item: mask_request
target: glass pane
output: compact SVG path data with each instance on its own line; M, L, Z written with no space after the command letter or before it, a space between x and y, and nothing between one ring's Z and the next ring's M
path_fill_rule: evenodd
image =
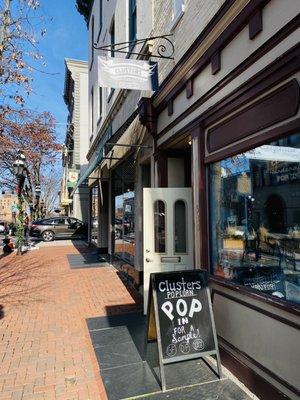
M154 204L154 224L155 246L155 252L160 253L165 253L166 251L166 228L165 223L166 225L165 210L165 204L162 200L157 200Z
M91 209L91 237L92 241L97 242L98 234L98 212L99 208L98 199L98 186L94 186L92 189Z
M261 146L247 152L221 161L210 166L210 221L212 262L214 274L246 286L292 302L300 303L300 133L287 138Z
M131 159L116 168L113 175L113 185L114 183L113 193L115 204L114 227L114 254L118 257L133 265L134 264L135 250L135 236L134 213L135 196L134 187L134 182L135 172L134 165Z
M124 249L123 238L123 218L124 214L123 203L123 194L122 194L115 197L115 224L114 228L115 240L115 254L121 257L123 256Z
M186 253L187 251L186 225L186 205L184 201L180 200L178 200L175 204L174 214L175 220L175 231L174 244L175 252L178 253Z

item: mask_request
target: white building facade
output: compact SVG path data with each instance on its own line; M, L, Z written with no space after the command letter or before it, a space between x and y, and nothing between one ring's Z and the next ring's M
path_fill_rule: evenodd
M86 222L88 221L89 199L87 187L83 184L79 185L75 190L73 190L81 176L85 171L88 164L86 156L88 149L89 116L88 105L88 66L87 62L78 60L66 59L65 64L66 68L65 79L64 99L69 111L67 122L67 128L65 142L63 149L63 176L61 192L61 206L64 208L67 215L72 216Z

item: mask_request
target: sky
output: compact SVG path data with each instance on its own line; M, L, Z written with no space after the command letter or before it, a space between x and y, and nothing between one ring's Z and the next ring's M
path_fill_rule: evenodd
M83 60L87 60L88 46L87 28L83 16L78 13L75 6L76 0L40 0L40 7L47 19L46 27L47 31L43 39L40 39L39 50L47 64L45 68L39 68L47 73L34 72L33 77L33 92L26 101L26 107L39 112L48 111L53 114L57 122L57 136L60 142L63 142L65 137L67 116L67 108L63 100L64 78L65 70L64 59L69 58Z

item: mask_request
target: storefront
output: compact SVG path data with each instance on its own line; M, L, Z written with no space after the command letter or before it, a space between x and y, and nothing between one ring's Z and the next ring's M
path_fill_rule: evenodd
M299 351L292 345L299 342L300 264L300 241L299 228L300 206L300 139L299 106L299 84L295 75L287 73L279 83L283 64L278 63L272 77L265 72L264 91L256 83L261 77L255 77L249 85L244 85L243 97L235 96L245 101L237 106L230 96L200 116L198 120L183 130L193 133L193 176L198 176L199 180L193 181L195 228L195 251L198 247L199 266L209 270L211 291L222 359L225 365L258 394L268 399L298 398L299 392L297 366L299 362ZM196 240L198 234L198 246Z
M145 98L140 117L154 137L155 143L153 187L170 189L173 175L178 179L181 173L190 174L190 182L179 183L176 187L183 193L184 186L191 186L192 200L186 204L193 209L193 218L187 229L193 236L193 262L187 262L190 267L207 269L208 271L222 362L262 399L297 399L300 395L298 374L300 357L299 348L300 260L300 192L299 47L294 16L291 10L283 9L282 4L274 1L263 5L264 25L256 31L257 41L249 33L254 26L239 20L240 26L232 24L214 41L210 42L211 49L201 53L207 38L204 34L179 63L165 80L160 90L150 101ZM191 150L190 169L184 167L184 152L189 142ZM180 168L170 161L178 153L182 163ZM160 190L160 199L168 205L167 191ZM168 237L174 238L174 220L167 232ZM147 268L147 247L144 245L144 272ZM198 51L200 55L195 65L191 67ZM261 13L260 7L252 15ZM169 265L170 270L174 270L174 265Z

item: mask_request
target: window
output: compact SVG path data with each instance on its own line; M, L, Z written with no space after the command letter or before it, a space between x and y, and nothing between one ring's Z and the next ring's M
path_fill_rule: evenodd
M91 69L93 64L94 58L94 46L93 48L94 40L94 16L92 16L91 25L91 49L92 53L91 58L91 62L90 69Z
M101 120L102 116L102 110L103 112L102 105L102 87L99 87L99 99L98 97L99 105L99 121Z
M97 41L99 41L102 29L103 19L102 2L102 0L100 0L99 3L99 30L98 34Z
M135 193L134 188L135 170L133 158L130 158L115 168L112 176L113 184L114 210L114 254L118 257L133 265L134 265L135 253L135 220L134 216L135 202Z
M115 43L115 22L113 17L110 29L110 43L112 47L110 48L113 49L113 47ZM113 50L112 49L111 51L111 57L114 57L115 55Z
M98 201L99 197L99 186L97 185L92 187L91 194L91 240L97 243L98 235L98 225L99 205Z
M172 0L172 19L171 30L175 28L182 16L183 16L185 8L185 0Z
M211 262L214 274L250 288L296 303L300 303L300 134L295 134L285 140L269 143L249 151L210 165L210 218Z
M186 205L184 201L182 200L178 200L175 202L174 211L174 224L175 230L174 241L174 245L175 253L186 253L187 251L187 241L186 236L187 232L186 221L187 221L186 214Z
M155 248L155 252L160 253L165 253L166 251L166 214L165 203L161 200L156 200L154 203L154 230Z
M137 7L136 0L129 0L129 41L135 41L137 37Z
M90 113L91 111L91 134L93 134L94 130L94 89L92 86L91 93L91 108Z

